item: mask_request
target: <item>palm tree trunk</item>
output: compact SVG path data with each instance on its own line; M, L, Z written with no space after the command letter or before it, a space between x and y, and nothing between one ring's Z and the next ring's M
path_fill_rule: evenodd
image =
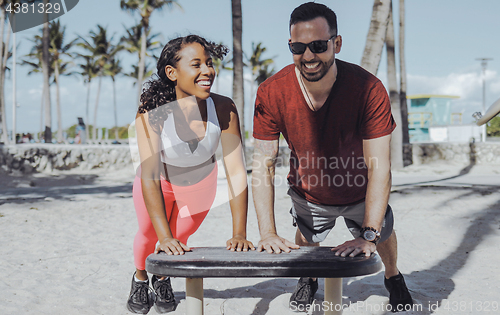
M99 77L98 88L97 92L95 105L94 112L93 128L94 140L97 140L97 134L98 136L97 127L96 121L97 119L97 112L99 100L100 93L101 87L102 76L100 74Z
M0 69L3 69L3 52L4 50L3 45L3 41L5 26L5 17L6 13L3 7L4 0L0 0ZM3 74L4 73L0 73L0 79Z
M242 134L242 142L243 150L245 147L245 131L244 108L244 90L243 67L242 35L242 17L241 0L231 0L232 8L232 21L233 43L233 94L232 96L234 101L239 115L240 127Z
M7 123L7 119L6 112L4 93L5 87L5 77L4 72L3 70L1 74L0 72L0 91L2 92L0 97L0 101L1 113L0 122L2 125L2 141L4 144L8 144L9 142Z
M87 83L87 90L86 109L86 118L85 116L86 122L85 130L86 134L86 141L90 140L89 133L90 124L88 123L90 122L89 117L89 110L90 92L90 83L91 81L89 77L89 81Z
M405 60L405 4L404 0L399 0L399 53L400 75L400 106L401 110L402 122L403 144L409 143L408 109L407 108L406 89L407 91L407 78Z
M118 133L118 126L117 113L116 96L116 92L115 81L114 77L112 77L113 89L113 101L114 111L115 129L115 140L118 141L119 134Z
M60 143L64 141L63 137L62 122L61 112L60 99L60 94L59 73L59 65L57 59L54 66L55 68L55 73L56 93L56 102L57 116L58 124L57 141Z
M5 76L1 74L0 75L0 91L2 92L0 98L0 103L1 111L0 122L2 125L2 141L5 145L9 143L8 131L7 126L7 120L5 104L4 96Z
M220 74L216 73L215 84L216 82L215 89L215 93L217 93L218 95L219 91L219 75Z
M7 35L3 49L2 54L2 75L6 76L5 75L6 63L7 63L9 50L10 40L11 28L12 27L8 26L7 31Z
M43 83L44 83L43 87L45 91L44 93L45 113L45 129L44 133L45 143L51 143L52 139L51 122L51 111L50 92L50 88L49 57L49 29L48 14L46 13L44 14L45 22L43 25L43 36L42 41L43 45L42 50L42 61L43 79L44 77ZM48 0L44 0L44 5L47 5Z
M142 87L144 71L145 67L146 51L147 28L143 24L143 27L141 39L141 48L139 62L138 76L137 87L137 94L138 92L136 105L139 106L140 104L140 98L142 91Z
M4 3L4 0L0 0L0 69L2 68L3 62L1 59L1 58L3 55L3 40L5 25L5 19L6 13L4 8L2 7Z
M44 127L43 123L44 113L44 102L45 96L44 94L45 92L43 88L42 93L41 103L40 120L40 127L39 131L38 141L41 142L42 136L44 133Z
M251 93L250 100L251 104L255 104L256 96L256 91L258 87L257 78L257 74L252 74L252 76L250 84ZM254 134L253 133L253 126L250 126L249 130L249 134ZM253 117L254 109L255 108L252 108L251 113L252 116L250 117ZM249 136L250 139L250 135Z
M6 144L8 143L7 129L6 122L6 112L3 101L4 97L4 83L3 76L4 78L3 63L3 38L5 22L5 10L2 6L4 1L0 0L0 89L1 93L0 98L0 123L2 126L2 142Z
M0 52L1 61L0 74L0 86L2 94L0 96L0 101L2 120L2 137L5 144L8 144L9 142L7 123L6 109L5 102L5 92L4 94L5 86L5 79L6 65L8 58L8 49L10 41L10 35L11 31L9 30L11 29L8 25L7 32L7 36L5 41L5 45L1 48L3 48ZM4 20L2 24L5 23L5 16ZM6 13L3 10L1 11ZM14 138L15 140L15 135Z
M369 31L367 37L366 43L361 62L361 66L371 73L375 75L377 74L383 48L387 31L387 26L391 1L392 0L374 0L372 14Z
M395 47L394 29L392 9L392 0L391 2L387 32L385 39L387 54L387 65L388 87L391 104L392 114L396 122L397 128L392 132L391 147L391 165L394 170L403 168L403 148L402 137L401 114L399 103L399 96L397 84L396 68Z

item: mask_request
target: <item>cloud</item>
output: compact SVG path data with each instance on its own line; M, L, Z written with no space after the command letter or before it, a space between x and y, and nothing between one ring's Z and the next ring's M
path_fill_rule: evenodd
M463 114L462 118L464 123L473 123L472 113L482 110L483 96L482 87L483 81L482 74L478 72L467 72L463 73L454 73L441 77L437 77L408 74L408 95L421 94L453 95L461 97L453 102L453 112L459 112ZM500 97L500 75L495 71L487 70L485 75L486 85L486 108Z
M467 99L482 98L482 74L475 72L471 72L469 73L453 73L443 77L433 77L417 75L408 75L408 89L411 94L437 94L454 95L458 96L462 99ZM497 93L500 92L500 77L496 71L487 71L485 76L487 87L487 92Z
M494 94L499 96L500 98L500 78L497 78L496 81L492 82L490 85L490 91Z

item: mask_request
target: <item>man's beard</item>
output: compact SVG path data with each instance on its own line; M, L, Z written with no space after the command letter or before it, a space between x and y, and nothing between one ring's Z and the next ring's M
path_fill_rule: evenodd
M331 59L326 62L320 62L321 67L319 72L313 73L312 74L305 71L304 70L305 65L301 62L300 72L304 79L310 82L316 82L322 79L328 72L334 63L335 61L335 54Z

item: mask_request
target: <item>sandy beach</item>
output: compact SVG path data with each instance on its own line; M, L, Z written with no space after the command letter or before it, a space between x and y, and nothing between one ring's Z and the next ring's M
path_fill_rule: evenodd
M118 170L64 171L26 176L0 175L0 274L0 314L130 314L125 305L129 293L131 277L134 271L132 245L137 226L132 200L133 168ZM404 314L500 314L500 276L498 272L498 245L500 241L500 165L463 165L443 162L426 165L414 165L393 173L393 190L390 203L394 210L399 246L399 266L417 305L416 309ZM205 314L249 315L278 314L298 314L288 310L288 301L297 279L242 278L238 279L205 279ZM344 314L390 314L385 309L388 299L381 273L343 280ZM224 246L231 233L231 218L228 205L222 192L204 223L188 242L189 246ZM291 204L282 180L277 188L276 217L278 234L293 241L295 231L288 211ZM322 245L333 246L351 238L342 220L338 220L337 225ZM180 302L174 314L185 314L185 286L183 278L173 278L172 283L176 298ZM260 240L252 201L249 208L248 238L256 244ZM316 296L317 307L308 314L322 314L320 307L324 294L320 278L320 288ZM287 168L278 168L277 176L286 178ZM219 178L219 190L225 192L225 179ZM157 314L153 307L149 314Z

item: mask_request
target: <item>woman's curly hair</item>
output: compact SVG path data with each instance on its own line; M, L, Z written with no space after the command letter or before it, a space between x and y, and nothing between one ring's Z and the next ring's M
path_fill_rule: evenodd
M145 83L146 87L140 97L141 104L138 110L141 114L164 105L169 102L176 100L175 85L167 76L164 69L168 65L175 67L181 58L179 53L185 45L193 43L198 43L203 46L205 50L210 56L222 60L229 50L226 46L209 41L204 38L197 35L189 35L184 37L179 37L171 40L165 45L157 62L157 74L155 78Z

